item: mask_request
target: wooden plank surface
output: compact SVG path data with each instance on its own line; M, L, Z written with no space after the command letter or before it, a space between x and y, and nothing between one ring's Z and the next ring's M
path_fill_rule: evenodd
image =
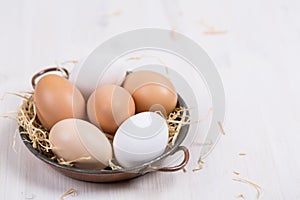
M298 155L300 140L300 93L299 89L300 81L299 55L300 49L300 2L295 0L258 1L219 0L207 1L159 0L147 1L132 0L124 1L93 0L87 1L57 1L14 0L1 2L0 11L0 98L0 114L17 109L21 99L5 93L31 90L30 79L33 73L44 66L60 61L85 58L92 49L113 35L133 29L145 27L157 27L177 30L201 44L216 63L224 83L227 107L225 129L227 134L222 137L214 150L205 160L204 170L192 172L197 160L197 146L190 147L192 157L187 167L187 172L165 173L155 173L127 182L112 184L96 184L76 181L59 174L49 167L32 156L17 136L15 153L12 146L17 125L15 121L0 118L0 199L23 199L48 200L59 199L60 195L70 188L75 188L78 192L78 197L68 197L68 199L230 199L237 199L241 193L247 199L256 199L256 191L252 186L231 180L237 176L232 171L240 172L239 176L259 184L263 190L262 199L278 199L295 200L300 199L300 160ZM220 34L207 34L212 28L225 32ZM247 153L243 157L238 153Z

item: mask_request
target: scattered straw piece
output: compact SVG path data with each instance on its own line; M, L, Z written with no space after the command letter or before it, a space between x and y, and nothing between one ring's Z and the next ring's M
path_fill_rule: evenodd
M244 156L248 154L245 153L239 153L239 156Z
M177 36L176 29L177 28L172 28L170 32L170 35L173 40L176 40L176 34Z
M61 195L60 200L64 200L67 196L72 195L74 197L78 195L76 190L72 188L66 191L66 192Z
M128 58L127 60L139 60L143 58L154 58L158 60L160 64L164 65L165 67L164 66L166 74L169 74L169 69L165 63L165 62L162 61L162 59L156 56L150 56L144 55L142 56L133 56ZM171 31L171 36L172 38L174 34L174 38L176 33L173 31Z
M258 184L254 183L251 181L241 178L235 178L232 180L239 182L247 184L254 187L256 189L257 193L256 198L259 199L261 195L262 189Z
M240 194L236 196L236 198L245 199L244 195L242 194Z
M240 175L240 172L236 171L234 171L232 172L236 175Z
M207 24L204 20L205 19L201 19L200 22L200 24L207 30L202 33L209 35L213 35L224 34L228 32L225 30L220 30L213 26Z
M9 111L5 113L5 115L16 114L18 114L18 112L16 111Z
M114 11L116 12L111 13L111 16L118 16L122 14L123 12L123 11L119 9L119 10Z
M208 110L207 114L201 119L191 122L192 123L199 123L203 121L208 119L211 114L213 110L213 109L211 106Z
M145 55L141 55L139 56L134 56L127 59L128 60L139 60L145 58L155 59L161 64L165 66L168 66L161 58L157 56Z
M202 170L204 168L201 166L197 166L199 167L195 167L192 171L194 172Z
M140 60L142 58L139 56L132 56L134 57L130 57L126 60Z
M11 95L18 96L22 98L24 98L23 94L22 96L21 93L25 94L29 94L32 92L27 92L21 91L18 93L5 92L0 99L1 101L5 99L6 95Z
M16 121L17 121L17 118L10 116L3 115L1 116L0 117L10 119Z
M201 158L201 156L198 161L198 166L193 169L192 171L195 172L200 170L203 169L205 163Z
M108 166L113 170L118 170L123 168L119 166L115 164L114 164L112 160L109 160L109 162Z
M216 35L221 34L225 34L228 32L225 30L218 30L214 28L211 29L207 31L205 31L202 33L209 35Z
M7 92L6 94L8 94L20 97L21 98L28 100L30 98L28 97L27 96L16 93Z
M76 60L67 60L69 61L65 61L58 63L61 65L72 64L76 64L79 62Z
M191 171L195 172L198 171L202 169L202 167L198 167L200 166L196 167Z
M90 160L91 158L91 156L87 156L89 157L81 157L70 161L66 161L62 158L58 158L57 160L60 165L70 166L74 166L74 163L84 160Z
M76 60L68 60L70 61L59 62L55 62L56 65L58 70L60 71L63 76L67 79L69 78L69 72L65 67L64 69L64 65L71 64L75 65L79 62Z
M117 10L111 13L104 14L103 16L106 17L110 17L119 16L124 12L120 9L118 10Z
M218 124L220 128L222 134L225 135L225 131L221 121L218 121Z

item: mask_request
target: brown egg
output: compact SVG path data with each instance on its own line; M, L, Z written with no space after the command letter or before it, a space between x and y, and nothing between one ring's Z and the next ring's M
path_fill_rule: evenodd
M34 96L34 102L36 107L37 115L40 121L44 127L49 131L55 123L64 119L70 118L74 118L85 119L85 101L82 95L78 89L69 81L63 77L54 74L50 74L41 78L36 85Z
M87 111L89 119L91 122L99 127L105 132L114 135L116 131L121 124L121 123L131 116L135 114L135 104L133 99L127 90L121 87L116 85L105 85L97 88L91 95L88 100L87 107Z
M167 115L175 109L177 102L177 94L175 89L173 85L169 79L159 73L151 71L137 71L130 74L126 77L124 81L123 86L132 96L135 102L137 112L152 111L159 111L166 115Z
M86 169L103 169L108 166L109 162L112 158L112 148L110 143L105 134L100 131L97 127L90 123L86 121L78 119L67 119L60 121L53 126L51 130L49 135L49 139L52 145L53 145L52 150L58 159L62 159L67 162L72 162L76 167Z

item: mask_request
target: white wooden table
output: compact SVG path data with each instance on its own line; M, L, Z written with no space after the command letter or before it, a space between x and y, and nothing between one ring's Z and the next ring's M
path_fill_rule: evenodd
M227 105L225 129L226 133L220 140L213 152L207 157L203 170L196 172L192 172L197 160L197 152L193 146L190 148L192 157L187 167L187 172L167 173L154 173L131 181L114 184L96 184L77 181L61 175L29 153L17 136L16 143L17 152L13 151L12 145L17 124L11 120L0 118L0 199L18 199L51 200L60 198L61 194L70 188L78 190L78 196L66 199L231 199L237 199L242 194L245 199L256 199L256 191L252 186L231 180L236 177L233 171L239 172L241 177L259 184L263 190L262 199L278 199L295 200L300 199L300 161L299 157L300 131L300 70L299 66L300 38L300 3L296 0L278 1L264 0L242 1L238 0L190 1L155 0L149 1L130 0L126 1L91 0L87 1L57 1L12 0L14 1L1 1L0 12L0 97L0 113L16 110L21 100L5 92L30 91L30 79L33 73L43 66L59 61L83 58L102 41L120 32L145 27L154 27L175 29L203 45L217 64L225 86ZM207 34L211 29L211 25L222 32L219 34ZM243 157L238 153L247 153Z

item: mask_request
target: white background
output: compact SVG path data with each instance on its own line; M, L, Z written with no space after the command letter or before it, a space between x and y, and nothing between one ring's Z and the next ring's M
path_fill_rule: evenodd
M243 194L246 199L256 199L256 190L249 185L233 181L236 176L232 171L240 171L240 176L259 184L263 190L262 199L282 199L293 200L300 199L300 161L299 157L300 133L300 77L299 53L300 49L300 3L296 0L260 0L244 1L240 0L182 1L162 0L142 1L138 0L118 1L101 0L79 1L54 0L48 1L18 0L6 1L2 0L0 7L0 98L0 113L16 110L21 100L15 96L3 95L7 92L27 91L31 89L30 80L33 73L44 66L53 64L57 61L83 58L99 44L113 35L129 30L145 27L153 27L174 29L188 36L203 46L216 63L224 83L227 100L227 108L225 129L227 134L222 136L215 149L205 161L204 169L197 172L191 172L196 165L197 153L197 146L190 147L192 157L187 167L187 172L167 173L155 173L127 182L112 184L94 184L77 181L61 175L31 155L17 135L16 143L17 153L12 150L13 137L17 124L11 120L0 118L0 199L26 199L45 200L59 199L61 194L70 188L78 190L78 197L67 197L71 199L207 199L213 200L228 199L237 199L238 194ZM223 34L205 34L210 29L206 26L212 26L221 31L227 31ZM246 156L238 156L242 151Z

